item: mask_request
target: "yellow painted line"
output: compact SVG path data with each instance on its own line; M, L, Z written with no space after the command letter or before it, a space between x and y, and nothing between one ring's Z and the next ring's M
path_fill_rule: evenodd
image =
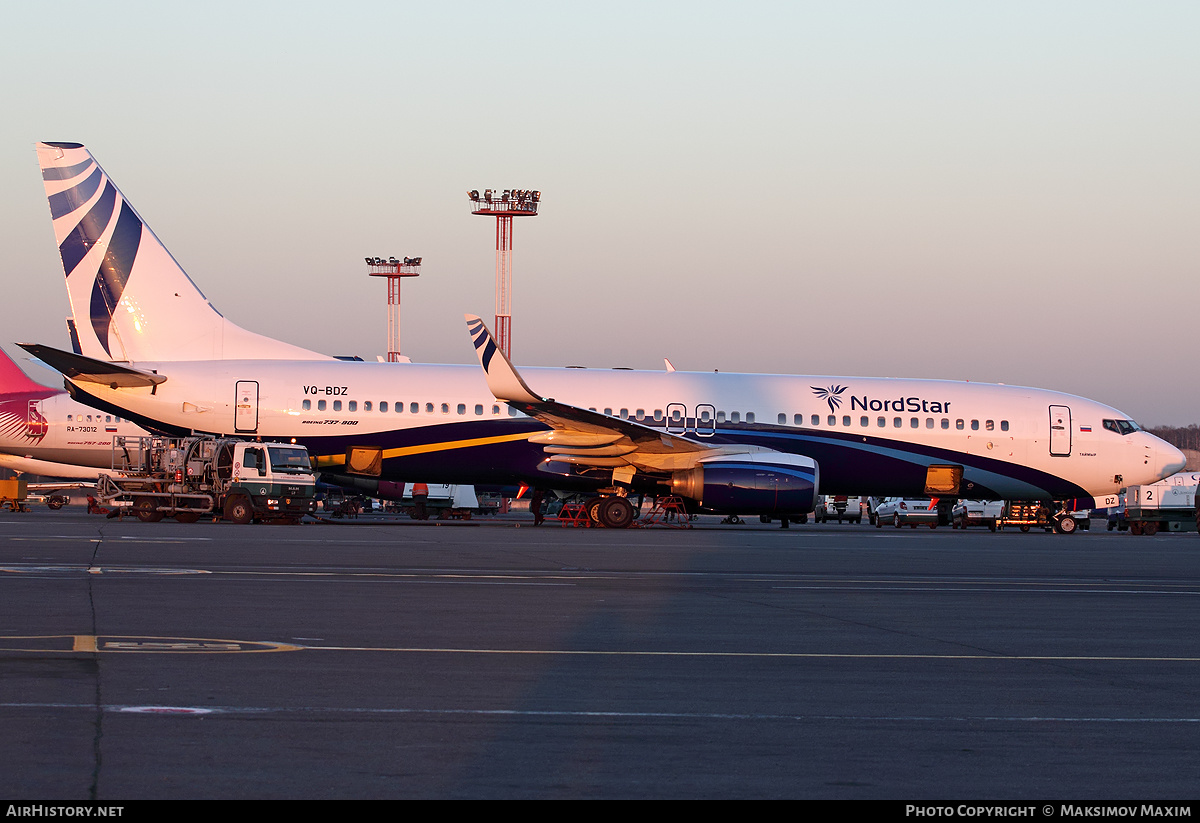
M0 651L9 652L54 653L153 653L218 654L298 651L306 647L286 643L270 641L245 641L222 639L144 636L86 635L53 635L49 636L0 636ZM53 641L70 641L60 643Z
M536 432L526 432L517 434L435 443L384 450L383 455L384 459L488 445L526 440ZM338 455L321 455L316 458L317 467L344 465L345 461L345 454Z

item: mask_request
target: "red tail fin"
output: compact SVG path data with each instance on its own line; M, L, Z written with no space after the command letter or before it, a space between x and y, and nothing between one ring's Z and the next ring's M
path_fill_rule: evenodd
M33 391L45 391L46 387L32 380L24 372L4 351L0 348L0 395L15 394Z

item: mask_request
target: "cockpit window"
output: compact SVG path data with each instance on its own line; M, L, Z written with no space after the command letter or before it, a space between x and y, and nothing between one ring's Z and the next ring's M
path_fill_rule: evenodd
M1103 419L1103 425L1105 429L1124 435L1141 430L1137 423L1131 420L1125 420Z

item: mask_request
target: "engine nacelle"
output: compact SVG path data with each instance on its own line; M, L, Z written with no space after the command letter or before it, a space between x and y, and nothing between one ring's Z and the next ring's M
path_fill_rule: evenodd
M708 509L743 514L805 514L813 511L818 496L819 472L817 462L807 457L777 452L755 452L735 455L725 455L704 459L693 469L675 472L672 476L671 486L673 493L695 500Z

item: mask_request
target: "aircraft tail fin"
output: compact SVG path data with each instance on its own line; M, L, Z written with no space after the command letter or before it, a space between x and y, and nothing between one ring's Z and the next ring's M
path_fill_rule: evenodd
M29 378L16 362L9 357L7 353L0 349L0 395L6 395L24 393L36 391L46 391L47 387Z
M37 152L67 285L80 354L102 360L145 361L220 359L330 359L324 355L247 331L224 318L203 295L82 144L62 142L37 143Z

